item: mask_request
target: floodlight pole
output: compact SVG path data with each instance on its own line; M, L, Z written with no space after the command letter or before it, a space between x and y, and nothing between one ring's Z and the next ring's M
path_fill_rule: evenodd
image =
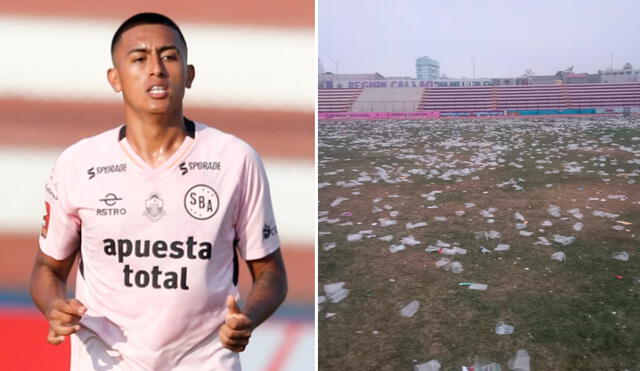
M474 81L476 77L475 74L475 59L474 57L470 57L470 58L472 62L472 70L473 72L472 74Z

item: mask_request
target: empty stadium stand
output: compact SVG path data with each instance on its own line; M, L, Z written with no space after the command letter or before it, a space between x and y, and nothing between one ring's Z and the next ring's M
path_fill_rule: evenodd
M363 89L318 89L318 112L323 113L327 113L350 112L353 104L361 93Z
M495 86L481 87L441 87L425 88L418 109L429 111L462 111L495 110L538 109L604 108L617 107L640 107L640 83L621 83L617 84L581 84L547 85Z

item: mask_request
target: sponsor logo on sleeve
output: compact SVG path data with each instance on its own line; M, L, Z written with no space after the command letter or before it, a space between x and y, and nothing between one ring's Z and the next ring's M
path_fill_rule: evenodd
M108 207L101 208L97 208L96 212L98 216L105 216L122 215L126 215L126 209L118 206L118 202L124 200L113 193L108 193L102 198L98 200Z
M219 206L219 199L217 194L214 189L207 185L200 184L192 187L186 192L184 199L184 207L190 216L198 220L205 220L210 218L217 213Z
M58 201L57 190L57 183L49 183L45 184L45 190L46 194L54 200Z
M263 233L263 240L266 240L273 236L277 235L277 228L275 224L271 225L265 223L262 233Z
M92 167L87 170L88 175L90 180L99 175L103 175L117 173L126 172L126 163L119 164L113 164L101 166Z
M178 165L182 175L186 175L190 171L218 171L222 170L220 161L193 161L189 162L183 162Z
M145 201L145 210L144 215L148 217L151 221L156 222L161 219L162 216L166 214L163 208L164 204L163 200L158 193L154 192L149 195Z
M43 238L47 238L48 230L50 219L50 206L49 202L45 202L45 213L43 216L43 224L41 228L41 235Z

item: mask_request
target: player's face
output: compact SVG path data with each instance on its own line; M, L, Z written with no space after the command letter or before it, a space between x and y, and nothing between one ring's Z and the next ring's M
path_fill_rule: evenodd
M177 33L171 28L161 25L141 25L132 28L123 33L114 51L114 68L109 69L108 74L109 81L116 92L122 92L125 104L128 108L140 113L163 114L174 113L181 109L185 88L190 87L194 76L194 67L186 64L186 50Z

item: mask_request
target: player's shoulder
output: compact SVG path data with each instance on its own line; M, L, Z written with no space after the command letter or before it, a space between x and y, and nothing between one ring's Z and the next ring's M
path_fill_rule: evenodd
M83 138L64 149L59 156L57 162L66 164L81 161L86 161L100 155L105 151L112 151L117 145L118 134L122 126L119 126L90 137Z
M237 157L242 156L250 158L259 158L259 156L253 147L248 143L232 134L228 133L216 128L200 122L195 122L196 132L196 137L199 137L200 145L206 146L210 146L210 148L216 148L232 156Z

